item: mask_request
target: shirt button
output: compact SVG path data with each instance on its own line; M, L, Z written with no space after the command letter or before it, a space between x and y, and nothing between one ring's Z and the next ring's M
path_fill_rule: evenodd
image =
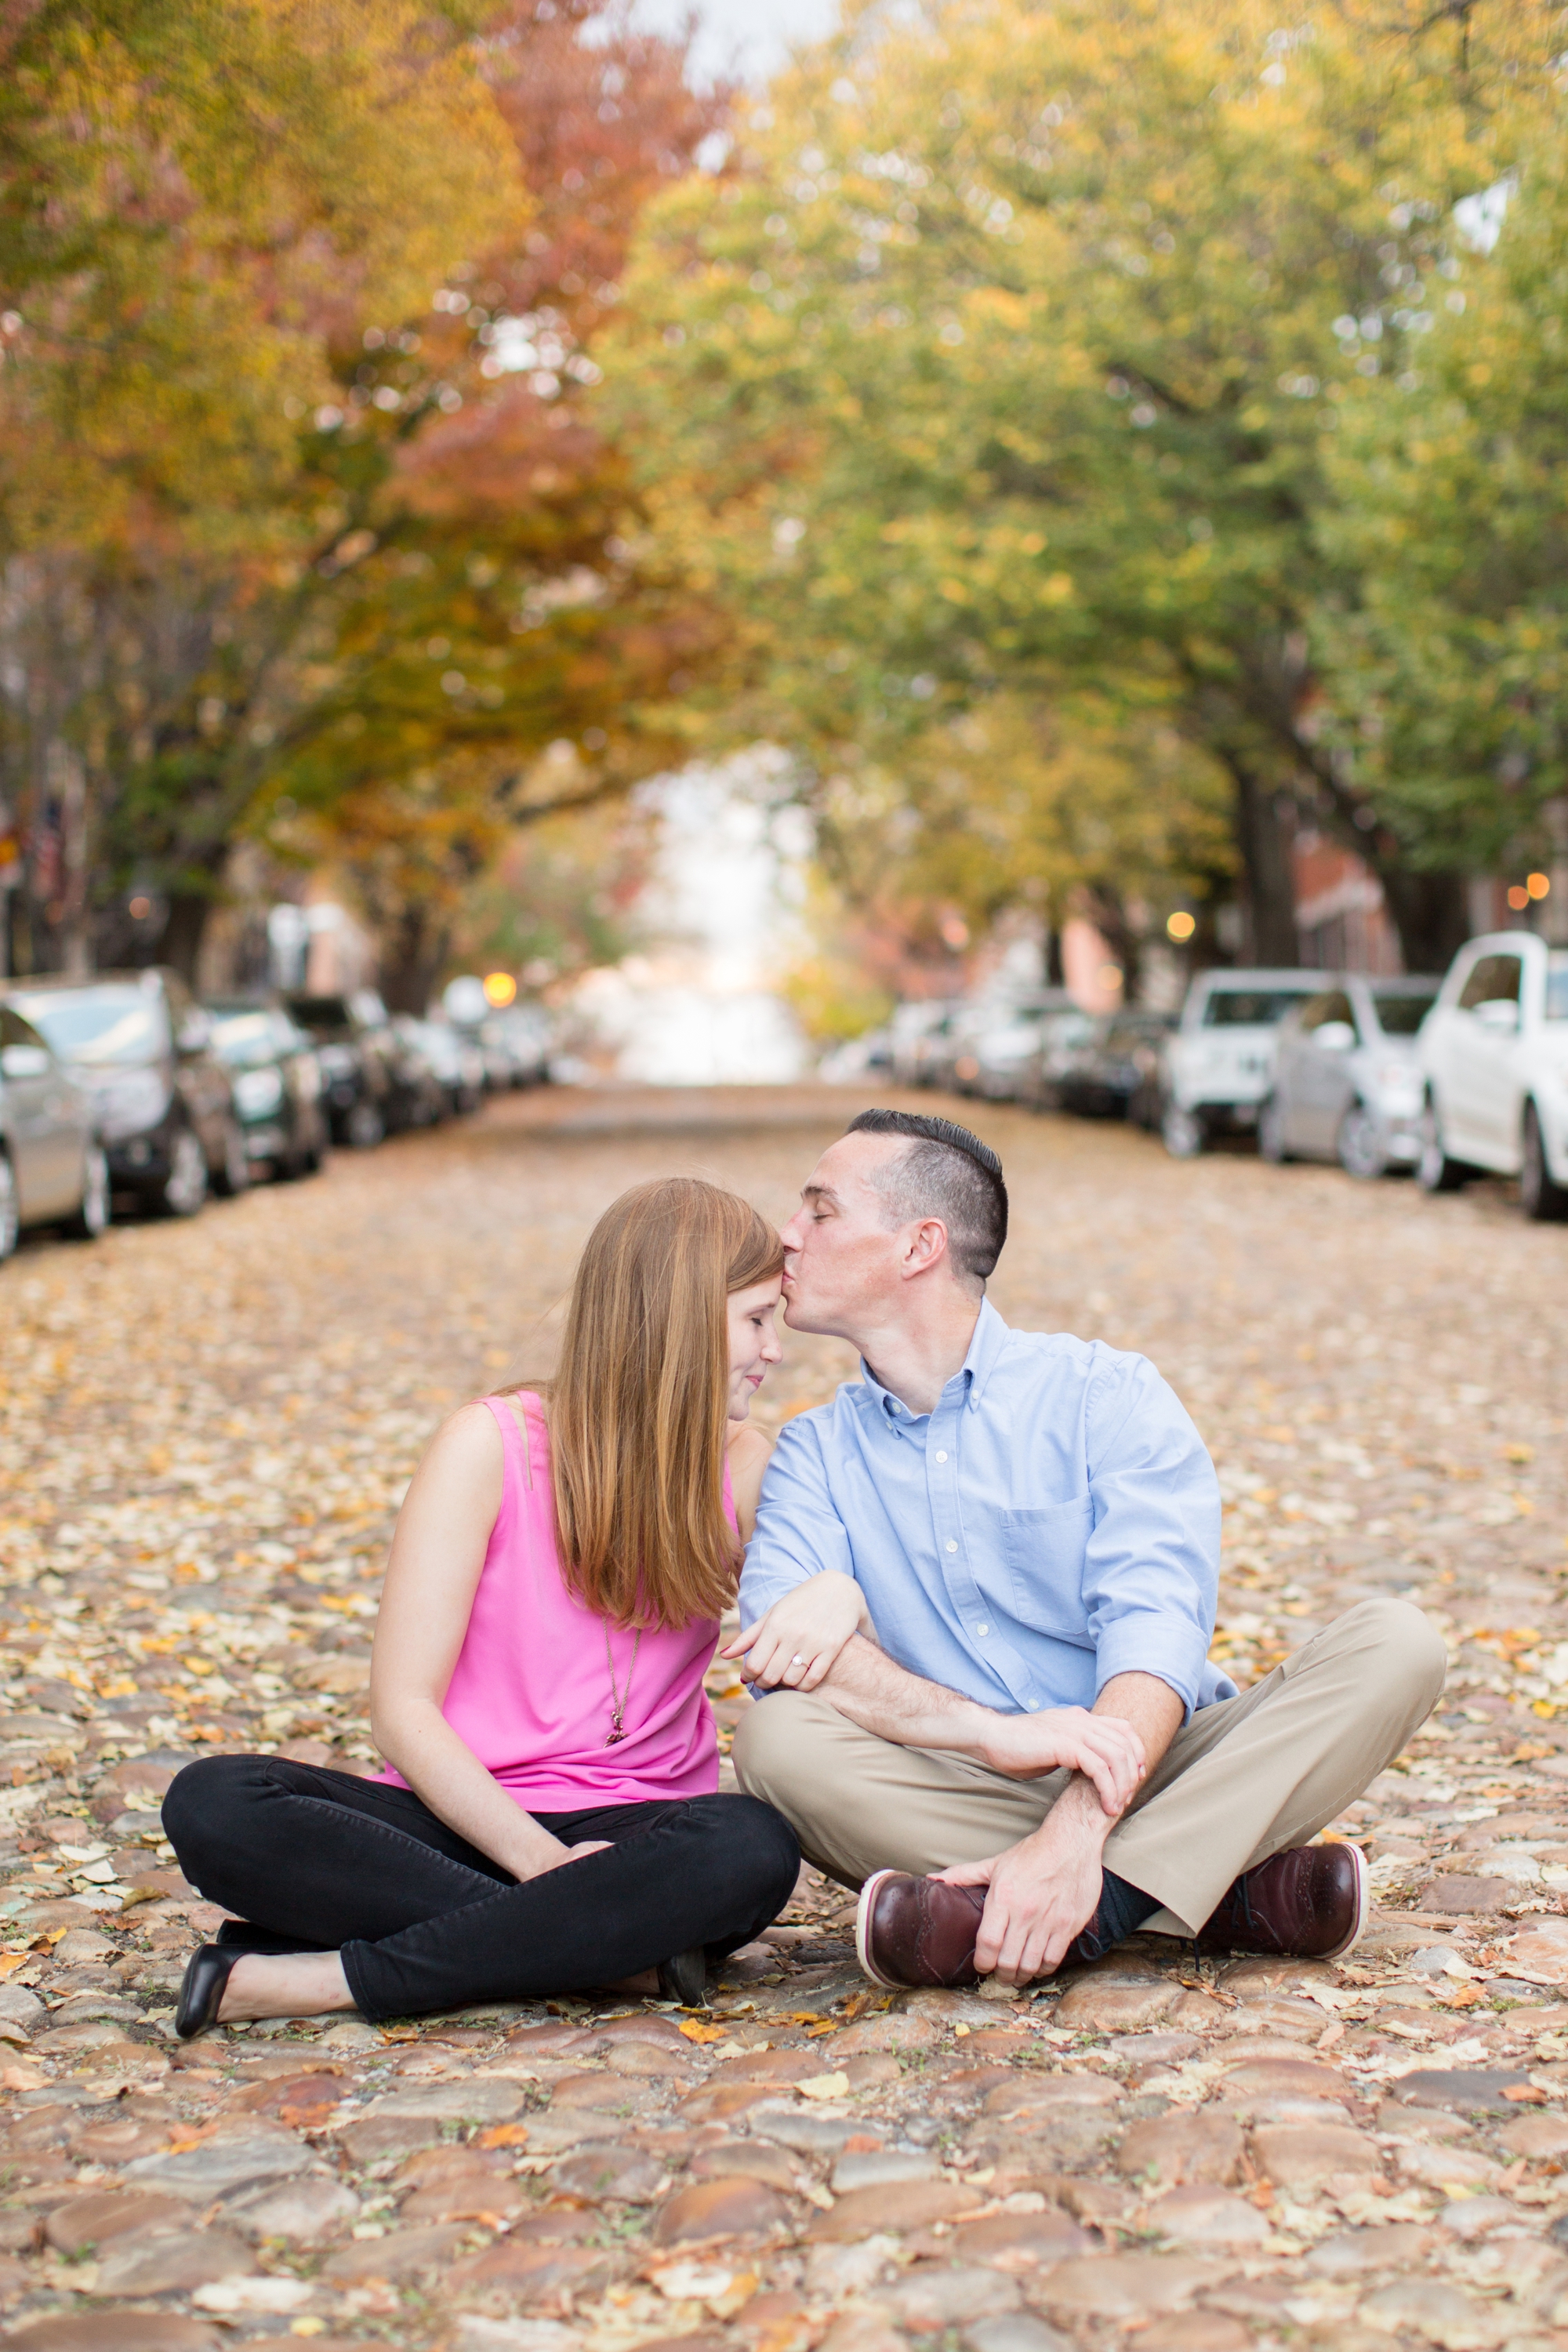
M944 1548L949 1554L956 1553L958 1547L956 1541L949 1540Z
M940 1464L945 1463L948 1459L948 1453L944 1450L937 1450L934 1459Z
M983 1638L988 1635L989 1630L988 1624L982 1622L975 1627L976 1635Z

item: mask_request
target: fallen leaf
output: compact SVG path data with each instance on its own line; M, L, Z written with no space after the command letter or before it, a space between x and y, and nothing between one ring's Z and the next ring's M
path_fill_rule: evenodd
M848 2096L851 2087L847 2074L840 2070L797 2081L793 2086L802 2096L816 2101L831 2101Z

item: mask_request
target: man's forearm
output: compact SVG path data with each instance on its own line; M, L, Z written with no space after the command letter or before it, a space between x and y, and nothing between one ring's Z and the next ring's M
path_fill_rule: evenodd
M1061 1715L1004 1714L909 1672L858 1635L846 1644L820 1686L839 1710L861 1727L896 1743L958 1753L1012 1777L1031 1778L1058 1767L1058 1744L1047 1729ZM1092 1714L1125 1723L1142 1747L1143 1778L1157 1764L1184 1717L1183 1701L1157 1676L1131 1672L1113 1678L1100 1694ZM1103 1822L1110 1809L1079 1773L1068 1790L1094 1806ZM1119 1814L1135 1790L1134 1783L1114 1810Z
M857 1633L841 1650L820 1687L840 1711L862 1728L895 1743L962 1753L980 1761L989 1761L988 1746L998 1724L1005 1720L994 1711L900 1667L872 1642Z

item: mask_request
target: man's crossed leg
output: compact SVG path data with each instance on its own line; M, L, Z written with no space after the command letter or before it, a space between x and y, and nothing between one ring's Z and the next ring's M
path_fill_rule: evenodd
M1390 1598L1355 1606L1244 1694L1198 1710L1179 1728L1106 1839L1100 1859L1108 1890L1133 1889L1142 1901L1108 1903L1105 1918L1194 1937L1211 1925L1215 1941L1260 1949L1346 1948L1361 1931L1367 1896L1360 1857L1335 1880L1305 1868L1260 1870L1273 1857L1293 1853L1361 1794L1425 1720L1443 1685L1447 1655L1436 1632L1415 1607ZM831 1676L818 1691L775 1690L751 1706L735 1735L733 1761L743 1790L773 1804L794 1824L807 1859L842 1884L857 1888L882 1871L926 1876L996 1857L1037 1832L1075 1776L1015 1777L953 1752L900 1744L859 1727L833 1703ZM1304 1923L1300 1913L1325 1901L1352 1904L1353 1916Z

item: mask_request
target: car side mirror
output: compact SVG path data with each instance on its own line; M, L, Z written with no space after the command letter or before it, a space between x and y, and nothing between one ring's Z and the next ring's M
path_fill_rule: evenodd
M5 1077L16 1080L39 1077L48 1075L52 1066L50 1055L44 1046L17 1042L6 1047L0 1054L0 1072Z
M1331 1021L1321 1024L1312 1033L1315 1045L1321 1050L1336 1053L1353 1050L1356 1044L1356 1034L1352 1024L1342 1021Z
M1487 1029L1500 1034L1513 1034L1519 1029L1520 1008L1516 1001L1505 999L1485 1001L1476 1008L1476 1019Z

